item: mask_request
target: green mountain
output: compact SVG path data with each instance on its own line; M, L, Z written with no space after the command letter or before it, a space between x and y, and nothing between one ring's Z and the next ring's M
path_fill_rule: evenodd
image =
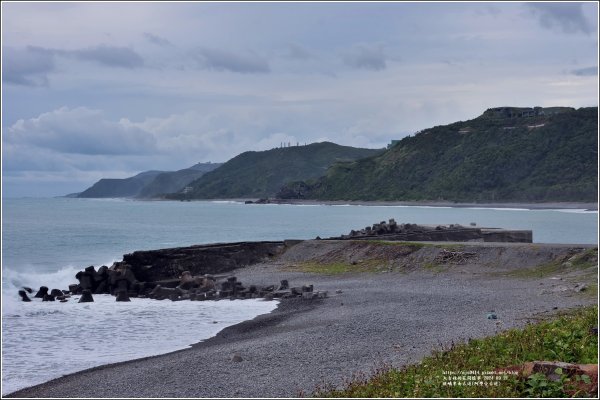
M157 176L164 171L146 171L132 177L121 179L104 178L95 183L94 185L77 195L80 198L108 198L133 197L137 195L143 187L152 181Z
M500 107L486 110L483 115L472 120L434 127L397 141L386 151L380 154L352 162L335 163L322 178L294 182L283 187L277 197L331 200L402 200L407 201L434 200L471 202L498 201L576 201L597 202L598 195L598 108L528 108Z
M174 172L168 171L147 171L125 179L113 179L105 178L98 181L92 186L81 193L67 195L71 197L88 198L118 198L127 197L150 198L159 197L167 193L172 193L177 192L185 188L188 184L206 173L215 169L223 164L218 163L199 163L191 167Z
M221 167L206 174L189 185L185 192L166 197L174 199L242 198L261 198L274 196L280 187L288 182L316 178L323 175L331 165L337 161L354 160L378 154L382 150L356 148L343 146L328 142L321 142L308 145L279 148L257 152L253 151L245 152L224 163Z
M221 163L198 163L192 167L172 172L165 172L158 175L149 183L143 187L137 195L138 198L152 198L159 197L166 194L177 192L185 188L188 184L204 175L204 174L213 170L221 166Z

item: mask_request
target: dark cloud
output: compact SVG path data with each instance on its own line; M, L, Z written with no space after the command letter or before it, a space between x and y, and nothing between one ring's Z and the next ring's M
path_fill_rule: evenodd
M220 71L228 71L240 73L267 73L271 71L269 65L266 60L254 53L238 54L217 49L200 48L195 55L202 68L210 69Z
M598 75L598 69L597 65L592 67L583 68L579 69L571 70L571 74L579 76L594 76Z
M4 82L17 85L30 86L48 86L48 79L47 74L54 70L55 66L53 56L50 52L40 50L34 47L28 47L24 49L19 49L6 46L3 50L3 73L2 77Z
M17 48L7 47L3 48L3 82L11 84L26 86L48 86L48 73L55 71L55 56L71 58L98 63L102 65L113 67L132 68L142 67L144 63L142 57L129 48L101 45L94 47L72 50L53 49L35 46L28 46L24 48Z
M154 44L160 46L165 47L169 47L174 45L170 42L170 41L165 38L155 35L151 33L145 32L143 35L145 39Z
M81 60L96 62L103 65L114 67L131 68L135 68L143 66L144 62L142 57L130 48L101 45L99 46L70 51L62 51L62 53L68 56L73 56Z
M360 44L356 46L342 56L345 64L354 68L372 70L376 71L386 69L386 58L381 46Z
M558 29L570 34L582 32L580 33L590 34L592 30L585 17L582 9L583 3L535 3L528 3L525 5L538 19L542 27L549 29Z

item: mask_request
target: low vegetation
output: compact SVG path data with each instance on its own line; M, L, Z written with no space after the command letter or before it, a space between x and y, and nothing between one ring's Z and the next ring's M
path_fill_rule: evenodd
M519 201L523 202L566 201L596 202L598 190L597 167L598 127L598 107L569 110L556 114L521 118L491 118L488 112L472 120L434 127L404 138L383 153L355 161L334 164L322 178L290 183L280 191L281 198L298 198L328 200L373 200L495 202Z
M172 194L168 198L181 200L188 199L236 198L260 198L273 197L276 193L285 183L298 180L304 180L323 176L328 167L337 161L348 161L379 154L382 150L358 148L343 146L328 142L301 145L274 149L263 151L251 151L245 152L224 163L221 167L204 175L190 184L189 192Z
M509 274L511 276L525 278L542 278L549 277L554 275L578 271L580 272L584 270L593 269L591 273L597 276L598 264L598 247L593 247L581 253L575 254L570 257L554 260L548 263L529 269L519 269L514 271Z
M318 397L462 397L591 397L579 383L590 384L591 376L583 375L569 378L559 368L555 372L559 379L551 380L539 373L524 377L517 376L515 367L531 361L546 360L559 360L563 362L583 364L598 364L598 336L590 328L597 327L598 307L589 307L573 311L543 322L529 325L522 329L512 329L495 336L482 339L471 340L467 343L453 345L447 350L435 352L418 364L400 369L382 369L370 377L355 377L341 390L325 387L318 388L314 395ZM472 376L473 380L459 377ZM457 386L450 382L461 382Z
M423 243L395 241L363 240L352 240L345 243L348 246L352 246L352 257L348 258L348 249L346 248L336 250L316 258L286 266L286 269L311 273L329 275L336 275L350 273L365 273L388 272L395 270L399 270L403 264L399 264L399 261L425 247L432 247L438 245Z

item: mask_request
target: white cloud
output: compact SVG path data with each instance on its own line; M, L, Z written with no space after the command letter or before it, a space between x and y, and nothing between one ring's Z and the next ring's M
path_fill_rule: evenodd
M123 123L110 121L104 118L102 111L80 107L72 109L65 107L42 114L37 117L25 120L21 119L8 128L4 134L4 140L9 144L42 148L61 153L68 153L94 155L150 154L156 150L156 141L153 135L149 133Z

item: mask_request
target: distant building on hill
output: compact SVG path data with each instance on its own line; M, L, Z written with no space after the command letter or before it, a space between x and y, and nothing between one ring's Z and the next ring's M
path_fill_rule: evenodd
M534 108L526 107L498 107L494 108L490 108L485 111L483 115L490 118L523 118L539 116L546 116L575 110L574 108L568 107L532 107Z

